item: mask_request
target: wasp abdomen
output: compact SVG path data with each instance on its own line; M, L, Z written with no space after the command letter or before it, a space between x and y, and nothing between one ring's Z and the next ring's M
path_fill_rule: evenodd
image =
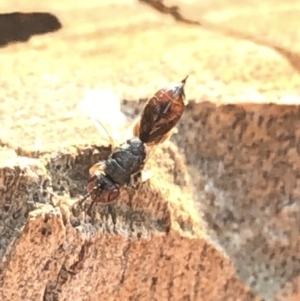
M185 106L184 102L185 98L184 86L187 78L186 78L180 82L182 83L177 84L161 89L152 97L147 101L142 112L140 120L134 125L134 135L140 138L140 140L149 145L157 144L162 142L168 137L169 133L174 127L182 116Z

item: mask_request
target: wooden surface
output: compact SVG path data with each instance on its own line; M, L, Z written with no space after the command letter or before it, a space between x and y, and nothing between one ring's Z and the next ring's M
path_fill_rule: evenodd
M164 9L177 5L182 16L196 24L176 21L173 14L163 14L142 1L48 1L8 1L0 4L1 13L18 11L27 15L0 16L1 101L0 106L0 205L1 265L0 292L1 300L197 300L299 300L299 252L300 211L299 206L299 89L300 85L299 34L299 1L287 1L275 5L273 1L209 1L164 1ZM126 188L113 207L97 207L97 214L90 217L79 211L71 210L72 204L85 193L88 168L96 161L107 157L110 151L106 141L97 133L88 119L76 113L76 106L89 88L111 90L123 100L122 109L128 118L128 125L137 115L145 99L170 82L179 81L189 74L185 93L189 101L176 135L157 150L147 165L153 175L138 193ZM54 205L49 204L50 196L44 193L42 187L47 187L51 181L55 192L64 195L53 199Z

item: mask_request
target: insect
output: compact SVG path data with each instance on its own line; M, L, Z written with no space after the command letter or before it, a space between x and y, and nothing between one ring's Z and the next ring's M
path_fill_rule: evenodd
M161 89L154 94L146 103L141 113L140 117L133 127L133 138L129 139L118 147L114 149L107 160L101 161L92 166L89 171L90 177L87 187L87 195L80 201L82 202L91 196L92 202L91 207L95 203L109 204L117 199L120 194L120 187L124 186L128 186L136 188L142 177L141 173L147 160L154 151L155 147L167 139L171 134L174 127L182 116L185 106L184 102L185 98L184 88L187 77L179 83ZM95 121L102 127L100 120Z

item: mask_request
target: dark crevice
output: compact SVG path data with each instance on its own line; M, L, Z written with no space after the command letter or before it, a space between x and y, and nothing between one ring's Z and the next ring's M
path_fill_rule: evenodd
M60 22L57 17L52 14L39 12L27 13L14 12L10 13L0 14L0 47L6 46L7 44L15 42L24 42L29 40L31 36L39 34L43 34L59 30L62 26Z
M85 243L84 243L78 255L78 259L75 263L70 266L69 273L71 273L75 275L80 272L81 268L82 270L82 265L86 256L87 253L89 249L92 245L92 243L91 242L87 242Z
M62 288L69 278L70 277L74 276L80 272L82 268L82 263L83 263L89 248L93 244L89 242L85 242L82 246L78 254L78 260L68 268L66 267L65 263L63 263L57 275L56 281L48 281L43 294L43 301L59 301L59 296L62 291ZM63 248L61 247L61 245L59 249ZM49 265L49 263L46 264Z
M125 280L126 276L126 272L128 267L129 254L131 246L131 242L129 239L129 242L127 246L124 250L123 253L123 257L125 262L124 263L123 271L121 277L120 284L123 284Z
M191 20L187 18L180 12L180 8L177 6L166 6L163 1L157 0L138 0L138 1L146 4L153 8L157 11L164 14L170 15L177 21L187 24L202 26L205 26L200 22L195 20Z
M156 0L138 0L138 1L147 5L159 12L164 14L169 15L179 22L185 24L198 26L203 28L209 30L239 39L250 41L258 45L270 48L278 53L287 60L290 64L296 71L300 72L300 54L291 50L275 44L270 41L265 40L261 38L248 33L239 31L234 29L227 28L222 25L213 24L206 21L202 21L192 20L184 16L181 12L179 6L168 6L164 4L164 1Z

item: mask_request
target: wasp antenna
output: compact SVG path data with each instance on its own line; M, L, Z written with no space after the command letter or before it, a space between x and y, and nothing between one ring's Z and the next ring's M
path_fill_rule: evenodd
M97 191L98 187L96 186L97 187L93 187L93 189L85 195L80 199L79 199L77 204L79 204L79 206L82 206L82 203L88 199L92 194L92 193ZM95 204L94 203L94 201L93 201L91 205Z
M93 200L90 205L87 211L87 214L90 215L91 215L92 209L96 203L96 202L97 201Z
M85 201L87 199L91 196L91 193L90 192L88 193L81 198L80 201L81 202Z
M189 74L180 82L184 84L185 84L187 79L188 79L189 75Z
M84 201L85 201L90 197L92 192L90 192L85 195L80 199L79 199L77 204L81 207Z

